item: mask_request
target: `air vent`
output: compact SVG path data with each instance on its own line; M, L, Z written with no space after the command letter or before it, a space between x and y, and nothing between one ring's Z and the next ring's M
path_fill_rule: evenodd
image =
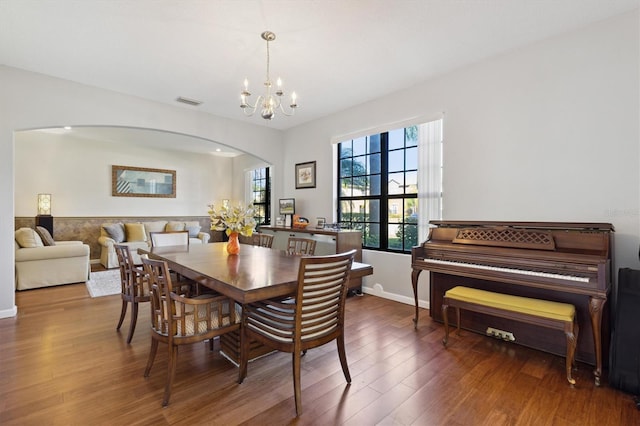
M177 100L175 101L179 102L193 106L198 106L204 102L200 101L183 97L179 97L175 99Z

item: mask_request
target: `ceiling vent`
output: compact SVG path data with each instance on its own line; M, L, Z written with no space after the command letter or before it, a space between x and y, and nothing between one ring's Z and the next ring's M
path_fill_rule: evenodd
M176 98L176 101L182 103L193 106L198 106L202 104L204 102L196 100L183 97L179 96L181 97Z

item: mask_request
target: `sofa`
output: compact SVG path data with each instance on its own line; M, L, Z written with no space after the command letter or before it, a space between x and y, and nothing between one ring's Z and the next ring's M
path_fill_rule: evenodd
M39 232L43 232L44 238L32 228L21 228L15 231L15 285L17 290L24 290L72 283L85 282L89 279L90 269L90 251L89 246L81 241L54 241L46 229L37 226Z
M137 265L142 263L137 251L139 248L148 249L151 245L150 232L189 231L189 244L205 244L209 242L211 235L207 232L201 232L201 227L198 221L160 221L125 223L118 222L114 223L103 223L100 229L101 233L98 242L101 247L100 263L107 269L118 267L118 261L114 245L119 244L127 245L131 252L134 261Z

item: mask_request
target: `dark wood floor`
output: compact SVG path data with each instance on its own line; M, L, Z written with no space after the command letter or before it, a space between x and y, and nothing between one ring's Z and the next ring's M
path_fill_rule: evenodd
M248 377L241 386L236 383L237 369L216 351L210 352L204 342L181 351L171 405L161 408L167 353L161 349L149 379L142 375L149 349L149 311L144 305L132 344L125 344L127 327L120 333L114 331L120 308L119 295L90 299L83 283L16 293L18 317L0 320L0 425L155 425L232 424L463 425L640 425L640 416L631 396L608 387L594 388L590 366L580 364L576 373L577 385L572 388L566 383L563 358L466 332L451 338L449 350L442 347L443 326L432 322L424 310L418 331L413 331L413 307L367 295L347 300L347 354L353 380L349 387L344 381L334 343L309 351L303 359L302 387L303 415L295 419L290 354L274 354L250 363Z

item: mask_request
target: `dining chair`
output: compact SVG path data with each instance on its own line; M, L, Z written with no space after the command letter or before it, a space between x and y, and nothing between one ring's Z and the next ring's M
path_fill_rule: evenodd
M313 256L315 252L316 242L315 240L311 239L296 237L289 237L287 247L287 252L292 255L306 255Z
M260 233L256 232L252 234L252 245L271 248L272 247L273 239L273 235L264 233Z
M143 260L144 269L149 278L151 286L151 346L148 361L143 376L148 377L153 365L159 342L166 343L168 350L168 358L167 375L162 405L168 406L176 371L178 351L179 346L196 343L208 340L213 351L213 338L240 328L241 315L240 308L234 301L224 296L207 294L191 298L175 292L168 266L166 262L147 258Z
M151 244L152 247L170 246L189 245L189 235L188 231L166 231L164 232L150 232Z
M346 356L344 337L344 310L350 272L356 250L352 250L348 252L334 255L305 257L301 258L298 273L298 287L294 303L289 303L278 300L267 300L243 305L242 311L241 344L238 383L242 383L247 375L247 369L250 341L254 340L276 350L292 353L293 377L296 412L298 416L302 413L301 392L301 359L303 351L323 345L333 340L337 342L338 353L343 373L347 383L351 382Z
M114 244L119 266L121 281L121 289L122 307L119 321L116 329L120 330L125 317L128 305L132 306L130 318L130 325L127 339L127 343L131 342L135 329L137 321L139 303L150 302L150 288L148 280L142 267L135 265L129 248L127 245Z

